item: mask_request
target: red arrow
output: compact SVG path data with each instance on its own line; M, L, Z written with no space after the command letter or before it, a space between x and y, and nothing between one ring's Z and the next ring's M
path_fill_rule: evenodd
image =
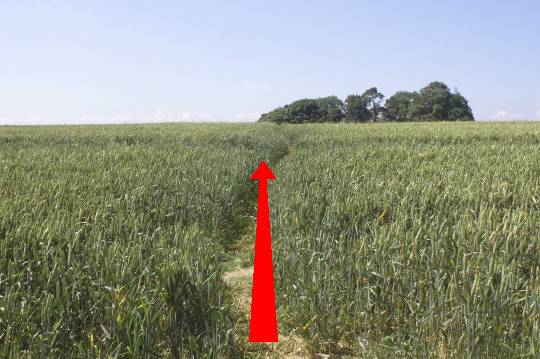
M251 180L259 180L259 190L256 235L254 265L251 311L250 331L249 342L278 342L278 336L274 284L269 209L267 189L268 185L267 181L277 179L274 175L265 162L263 161L255 172L251 175Z

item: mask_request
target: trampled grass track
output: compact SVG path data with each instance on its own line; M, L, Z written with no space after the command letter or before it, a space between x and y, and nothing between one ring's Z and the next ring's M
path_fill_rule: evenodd
M175 125L0 128L0 356L70 355L74 357L116 356L244 357L245 352L230 309L234 299L221 278L233 254L239 254L234 244L250 228L255 210L255 187L247 178L261 159L269 161L279 180L270 187L279 322L284 329L302 335L312 352L343 353L354 356L534 357L539 355L539 267L540 127L535 124L445 124L320 125L310 126L237 125Z

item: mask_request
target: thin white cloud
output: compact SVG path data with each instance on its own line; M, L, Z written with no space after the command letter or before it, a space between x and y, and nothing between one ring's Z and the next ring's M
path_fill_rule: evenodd
M498 110L491 118L492 120L499 121L504 121L522 119L523 117L521 114L512 112L507 110Z
M0 125L37 125L60 124L128 124L178 122L215 122L216 120L212 114L206 113L194 113L187 111L176 113L169 113L163 109L158 109L148 115L119 114L110 116L99 114L86 114L78 116L67 117L63 116L38 116L16 117L8 117L0 116Z
M234 116L235 120L237 120L243 122L251 122L255 121L259 119L260 115L259 113L246 113L242 112L244 113L239 113Z
M184 111L179 114L170 114L166 111L162 109L155 110L155 114L148 119L141 118L142 122L210 122L214 119L212 114L206 113L195 113L188 111Z
M200 114L195 114L192 119L196 121L194 122L203 122L214 121L216 120L212 114L206 113L198 113Z
M182 119L187 121L191 119L193 115L192 114L191 112L187 111L181 113L181 117Z

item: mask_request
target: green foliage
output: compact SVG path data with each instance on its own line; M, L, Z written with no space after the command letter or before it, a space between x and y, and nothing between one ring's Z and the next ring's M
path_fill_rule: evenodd
M380 117L381 109L383 108L382 103L383 98L384 100L384 95L378 91L376 86L365 91L362 96L362 100L367 110L368 120L369 122L373 122L378 121Z
M264 122L287 123L312 123L345 121L349 122L406 121L470 121L475 120L467 100L458 92L452 93L443 82L432 82L418 92L412 92L400 91L389 98L383 107L384 95L375 87L368 89L361 95L353 94L348 96L344 103L334 96L316 99L302 99L262 115L259 121Z
M315 100L320 110L321 115L320 122L337 122L341 121L344 117L345 111L345 107L344 103L340 99L335 96L330 96L321 98Z
M410 116L410 108L416 97L418 97L418 93L414 92L400 91L388 98L385 105L386 109L385 118L388 121L402 122L414 120Z
M353 94L347 97L345 101L346 107L347 108L346 117L347 121L352 122L366 122L370 119L369 111L363 97L359 95Z
M410 107L409 118L419 121L440 121L463 120L473 120L473 115L468 103L462 95L458 93L451 93L448 87L443 82L433 82L420 90L419 95L414 97Z
M471 121L475 119L472 112L467 100L458 92L452 94L450 101L450 108L448 114L449 121L450 120Z
M382 102L384 95L378 92L377 88L374 87L367 90L361 95L349 95L345 102L347 111L346 114L346 119L350 122L374 122L378 120L383 109Z
M344 116L344 103L335 96L330 96L325 98L313 99L304 99L296 101L290 104L262 115L259 121L264 122L287 123L291 123L298 124L312 122L339 122Z

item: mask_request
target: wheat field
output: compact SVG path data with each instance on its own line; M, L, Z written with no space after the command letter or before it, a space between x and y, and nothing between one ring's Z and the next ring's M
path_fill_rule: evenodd
M0 127L0 357L117 357L236 358L262 356L245 344L245 329L237 325L240 314L232 307L236 294L222 278L231 262L240 257L247 267L251 265L257 188L248 175L265 159L278 178L269 185L278 317L281 334L295 333L304 341L307 354L324 353L339 357L540 357L540 125L532 123L412 123L363 125L188 124L84 126Z

